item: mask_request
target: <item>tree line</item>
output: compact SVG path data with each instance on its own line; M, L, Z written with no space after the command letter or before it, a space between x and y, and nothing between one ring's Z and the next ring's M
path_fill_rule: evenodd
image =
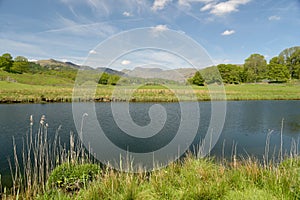
M209 67L202 70L196 72L192 78L188 79L188 82L192 84L199 85L209 84L216 83L234 84L245 83L255 83L265 81L271 83L281 83L286 82L293 79L300 79L300 46L284 49L279 55L272 58L268 63L263 55L257 54L253 54L246 58L243 65L225 64L220 64L215 67ZM217 75L219 70L222 80Z
M28 59L22 56L18 56L13 59L13 58L9 53L5 53L1 56L0 57L0 69L2 69L4 71L11 73L16 73L20 74L25 73L35 73L39 72L44 69L38 64L33 62L28 61Z
M21 74L26 73L34 74L37 73L41 73L50 75L58 77L66 78L74 80L76 79L77 71L76 69L59 67L60 68L56 69L57 65L53 66L44 67L37 63L28 61L28 59L27 58L22 56L18 56L14 58L8 53L4 53L0 58L0 69L9 73ZM120 76L103 72L100 77L99 81L98 82L99 84L108 85L116 85L119 80L121 77Z

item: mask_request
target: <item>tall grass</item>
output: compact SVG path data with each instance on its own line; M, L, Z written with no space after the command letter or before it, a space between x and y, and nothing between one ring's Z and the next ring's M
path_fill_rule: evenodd
M79 164L91 162L93 158L85 150L80 141L75 139L75 135L72 132L70 133L69 148L67 148L65 142L63 145L60 140L59 134L60 126L57 130L52 141L48 136L48 125L45 116L43 115L38 123L39 125L37 133L33 134L33 119L31 115L30 120L30 129L29 133L23 141L22 154L18 156L18 151L14 137L13 140L13 145L14 159L12 163L9 159L9 163L12 179L12 187L9 193L14 197L20 197L20 193L24 199L33 197L43 193L46 191L46 183L52 171L58 166L64 163Z

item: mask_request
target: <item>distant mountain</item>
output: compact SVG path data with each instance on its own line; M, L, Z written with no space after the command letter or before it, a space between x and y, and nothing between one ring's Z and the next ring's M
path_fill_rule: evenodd
M130 78L131 77L137 78L152 79L162 79L174 81L179 82L185 82L186 80L194 75L196 71L196 69L192 68L183 68L167 70L164 70L160 68L149 68L137 67L132 70L126 69L120 71L109 68L103 67L94 68L87 66L82 66L75 64L71 62L65 62L52 59L48 59L50 60L42 60L34 61L38 64L51 70L76 70L80 69L91 70L95 70L98 72L104 72L110 74L117 75Z
M80 66L75 64L71 62L65 62L59 61L52 59L48 59L50 60L40 60L36 61L36 63L44 67L46 67L50 69L57 69L55 70L64 68L67 69L74 69L78 70L80 67Z
M103 67L99 67L95 69L99 72L104 72L110 74L122 76L126 75L125 74L125 73L121 71L114 70L110 68Z
M154 78L171 80L180 82L184 82L189 78L193 76L196 71L196 69L192 68L182 68L169 70L165 70L158 68L146 68L138 67L131 70L126 69L121 71L130 77L149 78Z

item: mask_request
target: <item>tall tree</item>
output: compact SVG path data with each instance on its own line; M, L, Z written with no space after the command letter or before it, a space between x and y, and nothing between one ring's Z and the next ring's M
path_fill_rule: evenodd
M288 59L287 62L287 64L289 68L291 76L291 78L298 79L300 78L300 48L296 50L295 50Z
M8 53L3 54L0 58L0 68L3 68L4 71L11 72L11 68L13 64L13 60L11 55Z
M22 73L27 72L29 71L29 67L30 63L29 64L28 59L22 56L17 56L14 60L13 65L11 69L12 72L17 73Z
M242 80L241 76L243 71L242 67L236 65L230 64L219 64L217 67L219 71L224 83L231 84L237 84L241 82Z
M256 82L262 79L266 76L267 63L263 55L257 54L253 54L245 60L244 67L245 72L246 76L246 81L249 82Z
M107 85L108 83L108 82L110 75L107 73L103 72L101 75L101 76L98 83L100 84Z
M195 85L202 86L204 85L204 81L205 81L201 75L201 74L198 70L193 77L188 80L188 82Z
M117 75L110 75L110 76L108 80L108 84L112 85L116 85L117 84L121 77Z
M292 54L296 51L300 49L300 46L294 46L296 47L292 47L284 49L279 55L278 57L282 59L284 63L280 63L283 64L287 64L288 61Z
M282 64L281 63L280 57L275 57L271 59L269 65L268 63L267 72L267 77L270 81L283 82L287 81L288 80L290 76L288 68L286 65Z

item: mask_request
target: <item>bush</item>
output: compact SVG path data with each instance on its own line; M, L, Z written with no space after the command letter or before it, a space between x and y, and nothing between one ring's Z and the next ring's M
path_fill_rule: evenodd
M50 188L57 188L62 189L67 192L76 191L77 191L86 186L86 184L92 181L100 174L101 170L99 166L95 164L81 164L83 165L75 164L65 163L55 168L52 173L51 173L47 182L47 187Z

